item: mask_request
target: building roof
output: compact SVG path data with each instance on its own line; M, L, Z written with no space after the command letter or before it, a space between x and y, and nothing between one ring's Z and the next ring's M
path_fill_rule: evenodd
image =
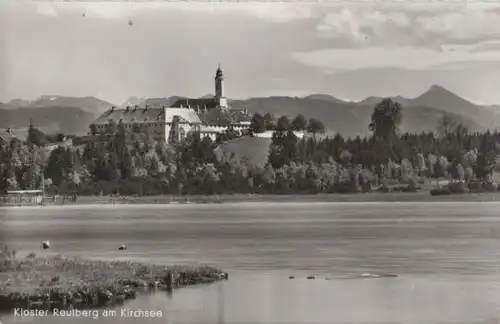
M202 123L198 115L194 110L186 108L169 108L165 109L165 120L167 123L171 123L173 119L174 116L179 116L182 123L182 121L194 124L200 124Z
M94 121L93 124L99 125L108 124L110 120L113 120L118 123L118 122L123 121L124 123L143 122L161 120L163 113L163 108L152 108L144 109L140 108L118 109L114 108L107 111Z
M185 108L131 108L127 109L111 109L107 111L94 121L93 124L98 125L103 125L108 124L111 119L118 123L121 121L125 123L140 123L161 121L172 122L173 116L177 115L181 118L181 122L194 123L201 123L201 122L197 114L192 110Z
M181 99L176 101L172 106L173 107L182 107L187 108L185 107L198 108L208 108L206 109L216 108L218 105L217 100L214 98L199 98L197 99Z

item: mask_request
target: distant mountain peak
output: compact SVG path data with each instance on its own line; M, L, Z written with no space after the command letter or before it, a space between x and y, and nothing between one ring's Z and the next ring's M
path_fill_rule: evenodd
M459 96L451 91L439 85L432 85L429 89L420 95L420 97L426 95L426 94L441 95L445 95L452 96L463 99Z
M431 90L435 90L448 91L447 89L442 86L435 84L433 85L428 89Z
M340 103L347 102L330 95L326 94L314 94L303 97L303 99L305 99L320 100L329 102Z
M414 99L417 100L425 100L425 101L429 100L438 102L444 100L452 100L456 102L466 103L473 104L449 90L439 85L432 85L428 90L419 96Z

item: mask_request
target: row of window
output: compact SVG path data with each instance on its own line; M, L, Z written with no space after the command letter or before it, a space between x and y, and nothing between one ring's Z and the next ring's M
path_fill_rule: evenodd
M152 127L152 126L157 127L162 127L165 125L161 123L146 123L147 126ZM105 129L109 126L107 125L96 125L97 129ZM133 126L133 124L125 124L125 128L132 128ZM137 125L144 125L144 123L141 123Z
M163 123L139 123L136 125L146 125L149 127L153 127L151 126L158 127L162 127L166 125ZM105 129L109 126L107 125L96 125L97 129ZM132 128L133 126L133 124L125 124L125 128ZM190 126L193 126L193 124L191 123L187 124Z

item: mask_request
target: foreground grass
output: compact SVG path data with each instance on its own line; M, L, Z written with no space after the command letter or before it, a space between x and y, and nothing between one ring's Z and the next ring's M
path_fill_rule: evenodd
M79 305L83 307L90 307L122 302L126 300L135 298L138 292L151 289L164 289L169 290L188 285L213 282L227 278L227 274L218 269L205 266L196 267L182 266L169 267L120 261L111 262L87 260L78 258L68 258L60 256L44 258L30 257L20 260L3 257L0 253L0 308L4 310L20 307L30 308L47 307L56 307L61 308Z

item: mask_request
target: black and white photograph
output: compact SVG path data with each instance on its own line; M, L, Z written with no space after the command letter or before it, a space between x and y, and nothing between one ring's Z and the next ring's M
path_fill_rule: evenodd
M0 0L0 324L115 324L119 323L226 324L500 324L500 3L489 1L236 1L84 1Z

